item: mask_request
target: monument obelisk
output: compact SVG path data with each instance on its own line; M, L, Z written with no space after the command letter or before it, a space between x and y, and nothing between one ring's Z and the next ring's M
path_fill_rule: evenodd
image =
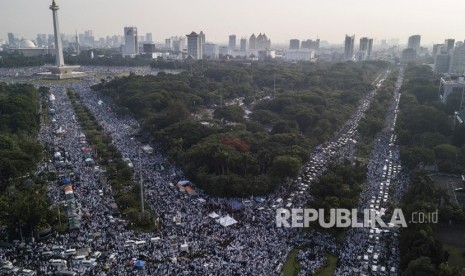
M52 11L53 19L54 34L55 40L56 58L56 62L55 66L48 66L47 69L51 72L40 74L48 78L57 79L82 78L86 76L86 73L73 71L81 66L66 66L64 62L62 42L59 27L58 13L59 7L54 0L52 0L52 3L49 8Z
M59 28L58 13L59 7L60 6L56 5L55 0L53 0L52 5L50 5L50 10L52 10L53 19L54 35L55 40L56 56L56 66L59 67L64 66L64 60L63 56L62 45L61 34Z

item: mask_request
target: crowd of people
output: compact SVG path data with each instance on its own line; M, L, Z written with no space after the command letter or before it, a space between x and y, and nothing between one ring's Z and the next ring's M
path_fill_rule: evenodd
M401 171L399 148L396 144L396 136L394 130L396 122L400 97L400 90L403 80L403 71L400 70L394 94L394 100L387 113L384 128L375 138L374 146L367 167L367 177L366 184L360 196L359 211L369 210L381 215L393 212L387 208L391 201L395 207L406 189L408 182L407 174ZM357 273L361 275L396 275L399 271L400 255L398 245L398 239L399 231L398 226L389 225L383 228L378 225L368 227L352 228L348 230L340 251L337 268L335 274L340 275L353 275Z
M370 234L373 229L351 229L341 248L330 235L317 232L303 232L298 229L275 227L276 208L304 208L311 198L306 189L321 176L331 162L339 162L354 157L358 125L376 93L376 89L365 96L356 112L331 141L316 148L309 162L302 169L302 175L296 180L284 185L274 193L259 199L244 199L242 209L231 212L226 199L211 198L207 195L189 196L175 188L177 181L186 180L181 169L170 164L157 145L151 145L155 152L149 154L141 150L143 145L134 137L141 131L137 120L127 116L123 118L116 115L111 100L99 93L91 90L90 86L101 81L92 76L84 80L63 84L49 84L50 92L49 105L54 108L53 124L43 124L38 139L50 152L50 161L39 165L39 170L57 172L58 181L51 181L48 186L49 196L54 204L62 204L67 198L59 179L71 178L77 213L81 219L77 230L64 234L55 233L49 239L42 241L30 241L24 246L30 249L30 255L16 246L10 249L0 249L2 254L16 266L32 269L43 275L50 275L59 271L74 271L88 275L97 275L104 272L111 275L279 275L286 258L293 248L300 248L297 258L301 265L300 275L309 275L327 264L326 252L339 256L337 275L351 275L355 268L363 272L366 264L373 264L372 256L368 263L363 263L364 252L369 249L379 255L379 263L383 262L389 268L398 266L398 250L396 246L395 231ZM114 202L111 186L103 182L98 160L89 161L82 147L92 147L87 145L65 88L74 90L102 127L123 157L131 160L134 182L142 181L145 201L153 213L159 217L163 226L156 233L141 233L130 230L125 220L113 217L111 207ZM360 208L367 208L374 200L378 211L385 207L385 201L379 195L380 183L395 178L400 169L395 138L391 130L379 135L370 161L366 188L361 196ZM238 222L226 228L208 215L213 211L221 216L230 215ZM105 74L119 75L121 69L106 69ZM395 115L386 119L388 127L395 123ZM65 256L66 249L77 249L78 253ZM60 152L61 159L53 159L55 152ZM141 259L145 261L143 266L134 265ZM384 165L389 166L389 172L383 172ZM64 262L51 262L61 258ZM392 111L397 113L397 103ZM95 252L103 252L99 257ZM398 184L399 193L403 192ZM386 184L384 191L389 191ZM386 248L389 243L393 248ZM43 253L52 252L51 256ZM398 88L396 94L398 104Z

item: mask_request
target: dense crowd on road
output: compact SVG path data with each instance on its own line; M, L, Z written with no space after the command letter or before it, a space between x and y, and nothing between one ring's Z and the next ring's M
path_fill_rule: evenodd
M67 199L60 179L71 178L77 214L81 219L78 224L78 229L65 234L54 233L48 240L22 243L10 249L0 249L0 255L17 266L35 270L40 274L49 275L59 271L74 271L88 275L97 275L104 272L110 275L265 275L279 275L289 252L294 248L300 248L297 257L302 269L299 275L309 275L327 264L327 251L339 256L337 275L349 275L353 269L365 270L364 264L374 264L372 255L367 263L362 261L367 248L379 255L379 262L386 263L385 267L398 267L398 248L385 248L386 244L396 245L395 231L387 233L365 228L350 230L342 248L338 248L336 241L328 235L317 232L304 232L291 228L277 228L275 222L277 208L303 208L312 197L307 191L310 185L322 175L330 163L354 158L358 124L369 107L376 90L366 95L356 112L331 141L316 148L309 162L303 166L301 176L267 197L243 199L241 210L232 211L227 199L212 198L207 195L191 196L178 190L175 184L186 179L181 169L171 165L156 144L151 145L155 152L148 154L141 150L143 145L135 137L141 131L137 120L127 116L123 118L116 115L111 100L89 88L100 80L90 77L85 80L63 84L49 84L50 91L49 106L54 109L53 124L43 124L38 140L50 151L50 161L38 166L38 171L52 171L57 173L58 181L50 181L48 188L49 196L54 204L62 204ZM158 216L163 226L159 231L152 233L139 233L128 229L126 221L113 215L111 206L114 202L111 186L104 182L98 160L89 160L83 148L88 147L66 91L72 88L80 97L82 102L92 113L123 157L131 160L134 181L143 183L144 199L152 212ZM398 151L392 131L379 134L369 165L368 183L361 197L360 208L374 208L379 211L386 207L386 202L379 192L381 183L388 194L389 181L394 181L400 170ZM236 224L225 227L209 216L213 211L221 217L228 215L237 220ZM105 74L116 76L123 70L119 69L105 69ZM405 189L405 185L400 183L404 178L397 177L398 195ZM395 115L386 119L389 125L395 124ZM143 259L143 266L135 265ZM55 158L58 151L62 158ZM91 68L97 73L100 68ZM397 104L392 112L397 112Z
M375 138L374 146L367 167L367 177L366 184L360 196L359 209L360 214L365 210L369 210L377 214L390 214L393 210L388 210L388 203L392 202L396 207L407 187L408 181L407 174L401 171L399 148L396 144L396 136L394 130L397 117L399 100L401 95L399 91L403 80L403 71L400 71L394 94L393 102L387 113L384 128ZM399 228L392 225L383 228L376 224L371 227L351 228L347 233L340 252L337 268L335 274L340 275L352 275L359 273L366 275L385 275L389 273L396 274L399 270L400 255L398 245Z

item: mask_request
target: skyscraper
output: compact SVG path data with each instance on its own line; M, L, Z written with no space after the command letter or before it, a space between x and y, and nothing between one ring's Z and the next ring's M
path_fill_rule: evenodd
M452 52L451 60L450 64L450 68L449 72L452 73L461 74L465 74L465 46L464 44L460 44L458 43L457 47L454 48Z
M420 48L421 35L413 35L409 37L408 42L408 47L406 48L414 49L418 55Z
M354 47L355 35L350 36L346 35L345 39L344 48L344 59L347 60L353 60L354 51Z
M123 48L122 49L122 56L125 57L134 57L139 53L139 49L137 31L137 27L125 27L124 30L124 38L125 44Z
M455 39L447 39L445 40L445 44L447 47L447 51L449 51L453 49L454 49L455 41Z
M229 49L234 50L236 49L236 35L232 34L234 35L230 35L229 38Z
M255 50L256 48L256 43L257 45L256 38L255 34L252 34L249 39L249 49L251 50Z
M202 52L202 45L201 36L195 32L191 32L191 34L186 35L187 39L187 51L190 56L195 59L201 59L203 55Z
M146 33L146 41L149 42L153 42L153 38L152 33Z
M15 42L15 37L13 33L8 33L8 43L10 47L14 46Z
M243 38L245 37L241 38L240 43L240 50L245 52L246 51L248 50L247 43L247 38Z
M366 37L362 37L360 40L359 51L358 56L358 60L360 61L369 60L371 57L373 41L374 40Z
M310 39L308 39L306 40L301 42L301 48L306 49L312 49L317 50L319 49L320 39L317 39L314 41Z
M300 49L300 40L296 39L292 39L290 40L289 49L297 50Z

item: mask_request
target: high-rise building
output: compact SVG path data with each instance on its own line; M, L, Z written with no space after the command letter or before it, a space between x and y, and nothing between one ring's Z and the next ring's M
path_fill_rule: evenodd
M432 56L435 57L440 51L441 47L445 46L445 44L435 44L433 45Z
M206 42L205 33L202 32L204 31L200 31L199 35L200 41L200 43L203 49L203 46Z
M419 53L420 49L420 45L421 37L420 35L413 35L409 37L408 42L408 46L407 48L413 49L417 52L415 53Z
M185 47L185 37L181 37L175 36L177 37L172 37L171 40L172 46L172 50L176 52L182 52Z
M289 49L293 50L297 50L300 49L300 40L296 39L292 39L290 40Z
M15 45L15 37L13 33L8 33L8 43L10 47L11 47Z
M153 43L144 43L143 46L143 53L147 54L151 54L155 52L156 50L155 44Z
M309 49L318 50L320 45L320 39L317 39L314 41L310 39L305 40L307 41L302 41L301 44L301 48L305 49Z
M255 50L257 45L256 38L255 34L252 34L249 39L249 49L251 50Z
M460 43L461 44L457 43L458 45L453 49L451 57L451 61L449 73L461 74L465 74L465 45Z
M230 35L229 38L229 49L234 50L236 49L236 35L232 34L234 35Z
M267 37L265 33L263 34L260 33L257 37L256 40L256 49L261 50L270 50L271 46L271 40Z
M83 40L81 40L83 44L87 46L92 47L94 46L95 39L92 30L86 30L84 33L84 35Z
M411 63L409 62L414 62L416 61L416 57L417 53L415 49L411 48L406 48L408 49L404 49L402 52L401 62L404 64Z
M187 35L186 34L187 40L187 49L188 55L195 59L202 59L203 54L202 53L202 43L201 36L195 32L191 32L191 34Z
M125 44L122 50L122 53L123 57L135 57L138 53L139 55L139 48L137 31L137 27L130 26L132 27L125 27L124 30L124 38Z
M240 43L240 50L246 52L248 50L247 43L247 38L243 38L245 37L241 38Z
M345 39L344 48L344 59L347 60L353 60L354 51L354 47L355 35L350 36L346 35Z
M455 39L447 39L445 40L445 44L447 47L447 51L453 50L454 48L455 43Z
M145 37L146 42L153 42L153 38L152 33L146 33L146 39Z
M217 44L209 43L205 43L204 46L204 57L210 59L218 59L219 57L219 47Z
M48 46L47 39L47 35L45 34L38 34L37 37L37 46L40 47L44 47Z
M368 38L366 37L362 37L360 40L359 50L358 55L358 61L370 60L371 56L373 43L373 39Z
M172 41L169 37L168 39L165 39L165 48L171 50L172 48Z
M447 50L448 46L444 44L445 45L439 46L438 46L437 50L434 56L434 72L439 73L448 73L450 68L451 56L450 52Z

